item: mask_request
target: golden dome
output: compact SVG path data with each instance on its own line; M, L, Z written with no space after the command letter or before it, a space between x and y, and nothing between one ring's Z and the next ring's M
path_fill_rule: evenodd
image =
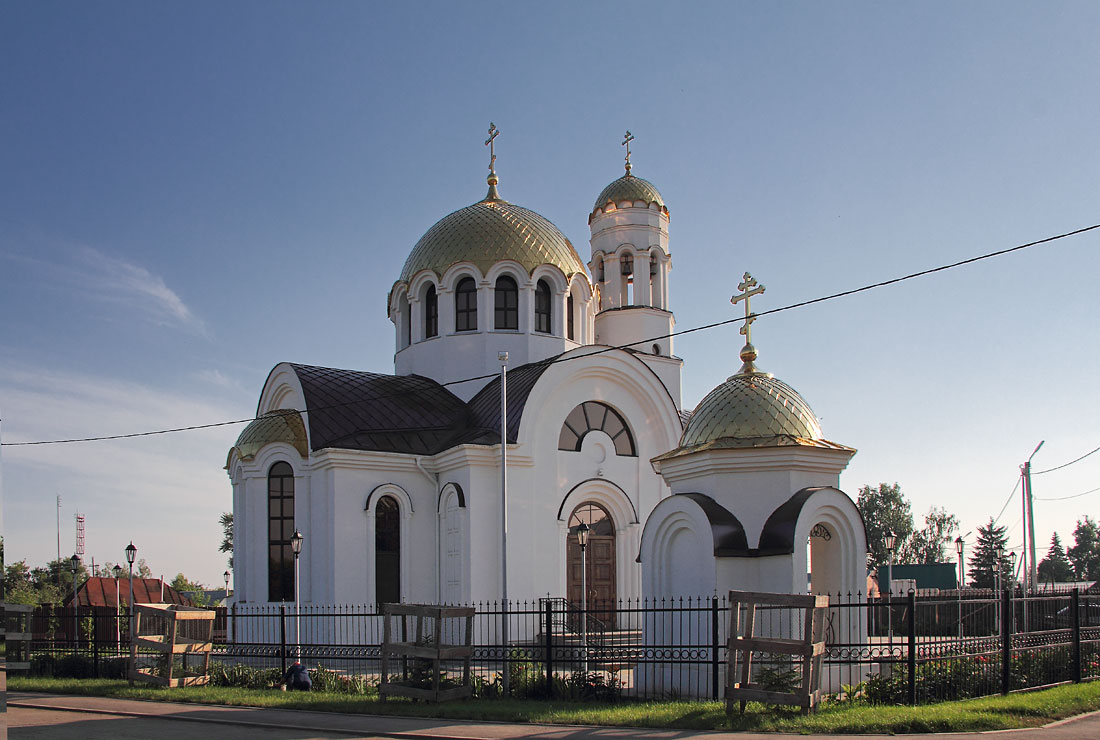
M790 444L813 444L824 440L819 421L807 403L793 388L768 374L752 372L733 376L716 388L702 400L693 413L681 438L680 449L684 451L712 446L776 446Z
M266 413L249 423L239 436L233 449L237 451L239 457L244 460L251 460L268 443L284 442L294 447L303 458L308 457L308 447L305 426L299 412L292 409L281 409Z
M629 173L606 186L598 197L593 208L593 212L604 208L609 202L616 204L625 201L642 201L648 204L656 203L660 209L667 214L667 208L660 193L654 185L645 179L634 176Z
M452 265L465 261L473 263L485 275L495 263L504 260L513 260L520 263L529 274L540 265L549 264L556 266L568 277L585 271L584 265L571 243L552 223L537 213L495 197L495 183L491 182L490 194L486 199L445 216L427 231L413 248L402 270L399 281L407 281L423 269L430 269L440 276Z

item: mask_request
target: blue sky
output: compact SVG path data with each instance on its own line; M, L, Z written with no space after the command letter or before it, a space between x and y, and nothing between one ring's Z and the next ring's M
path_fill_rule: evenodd
M1093 3L466 3L9 3L0 32L0 355L0 412L4 443L149 430L249 417L269 368L282 361L391 372L393 340L384 299L413 244L437 219L484 196L485 129L495 121L502 196L549 217L588 259L587 216L600 189L622 172L622 134L632 130L635 173L658 185L671 210L672 304L680 330L737 315L728 301L746 269L768 287L756 310L770 309L1100 222L1100 151L1097 143L1100 6ZM761 318L753 327L761 365L798 389L821 417L826 437L860 449L841 483L853 495L863 483L899 482L920 514L944 505L970 530L999 512L1017 479L1017 467L1044 438L1036 470L1064 463L1100 445L1097 334L1100 233L1092 233L859 296ZM56 553L55 497L62 495L62 553L73 551L73 513L87 516L87 554L116 562L132 538L155 572L220 583L218 514L231 508L224 462L240 427L77 445L2 448L7 558L42 562ZM684 401L690 408L739 365L736 327L678 338L675 352L685 358ZM1036 530L1041 552L1055 528L1068 540L1077 517L1097 513L1100 492L1061 502L1036 502ZM1100 455L1035 480L1035 496L1055 499L1100 487ZM1018 498L1002 517L1020 542Z

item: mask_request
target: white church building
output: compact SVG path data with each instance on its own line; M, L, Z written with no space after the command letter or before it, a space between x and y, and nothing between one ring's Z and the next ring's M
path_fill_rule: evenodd
M226 468L233 485L235 602L258 605L294 601L293 531L302 532L300 599L307 604L408 602L445 603L561 597L581 602L581 559L574 528L582 522L591 527L584 572L589 604L642 597L707 596L733 588L790 592L860 590L865 578L866 535L854 503L839 489L839 476L855 450L826 440L810 407L792 388L755 367L756 351L747 342L741 369L691 411L681 408L681 359L674 355L669 210L655 185L632 174L628 148L625 173L600 192L588 217L591 237L587 264L559 229L535 212L501 199L493 155L486 197L437 221L413 247L387 298L396 341L393 375L284 363L273 368L260 395L256 417L229 452ZM507 445L506 531L502 518L501 443ZM501 428L501 353L506 353L507 422Z

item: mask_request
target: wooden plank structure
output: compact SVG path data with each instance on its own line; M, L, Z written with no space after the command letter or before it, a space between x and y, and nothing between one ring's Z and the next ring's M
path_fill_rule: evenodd
M168 687L203 685L209 682L208 675L215 611L173 604L134 604L134 637L131 643L130 679ZM138 669L137 658L139 649L145 652L158 653L166 666L162 676L150 670ZM179 654L185 667L189 656L197 656L201 659L202 671L197 675L173 677L175 658Z
M30 645L32 637L30 621L34 607L29 605L9 604L3 604L2 621L0 625L0 637L6 641L6 671L13 672L29 670L30 664Z
M728 655L726 701L727 714L732 714L734 701L739 702L739 710L743 715L747 701L754 700L768 703L800 706L805 714L815 710L820 701L821 668L825 650L824 625L829 596L821 596L736 591L729 591L730 622L728 636ZM791 656L799 660L801 671L801 685L792 692L769 690L752 681L752 652ZM800 634L789 638L755 636L757 607L773 607L804 610ZM740 668L740 680L736 680L738 664Z
M379 693L383 701L389 696L402 696L436 702L472 696L471 667L474 608L412 604L383 604L384 619L381 673ZM431 688L409 685L408 658L431 662ZM445 688L441 687L441 662L445 660L461 660L463 668L461 685ZM461 645L443 643L444 635L455 633L445 627L444 620L465 620L461 628L464 641ZM395 657L402 658L402 669L398 680L391 679L390 660ZM395 639L393 625L395 617L400 620L400 639ZM414 619L415 629L413 639L409 639L408 618Z

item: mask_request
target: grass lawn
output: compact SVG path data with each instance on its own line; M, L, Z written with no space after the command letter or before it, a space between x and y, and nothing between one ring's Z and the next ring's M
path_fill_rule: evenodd
M747 730L795 733L834 733L838 734L978 731L1036 726L1100 708L1100 681L1024 693L916 707L829 703L816 714L804 717L795 712L750 703L744 717L727 718L722 702L623 702L612 704L487 699L449 702L436 705L393 699L383 703L369 696L213 687L175 688L131 687L121 680L23 678L11 676L8 690L89 695L196 703L457 719L713 730Z

